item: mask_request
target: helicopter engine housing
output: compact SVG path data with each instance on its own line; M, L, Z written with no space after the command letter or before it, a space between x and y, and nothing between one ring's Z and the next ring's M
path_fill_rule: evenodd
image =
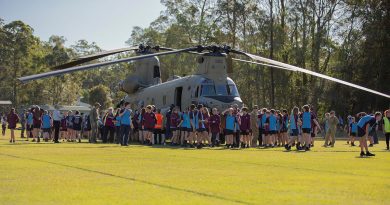
M135 76L130 76L123 80L119 83L119 88L120 90L129 94L132 94L136 92L141 86L140 80L139 77Z

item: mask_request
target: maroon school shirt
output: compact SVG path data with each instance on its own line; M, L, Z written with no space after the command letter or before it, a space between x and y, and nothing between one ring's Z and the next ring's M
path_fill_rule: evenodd
M9 115L8 113L7 119L9 128L15 129L13 128L15 128L17 123L19 122L19 118L17 114L15 113L10 113Z
M143 121L144 125L143 123L145 129L154 129L156 122L157 121L154 113L153 112L149 113L146 112L143 116Z
M203 122L199 121L202 120L202 119L206 121L208 121L209 117L209 115L207 114L201 113L203 112L198 112L198 128L204 128L208 130L209 125L207 122Z
M248 113L240 117L241 121L240 128L241 131L245 131L245 132L249 130L250 130L251 127L250 116Z
M170 116L170 128L177 128L179 123L180 123L180 117L178 113L176 113L172 112Z
M105 117L105 124L103 125L110 127L114 127L114 118L115 118L113 114L111 113L112 114L107 113L107 115Z
M218 114L214 115L211 115L209 119L208 120L210 128L210 131L213 133L218 133L220 132L220 128L221 118Z

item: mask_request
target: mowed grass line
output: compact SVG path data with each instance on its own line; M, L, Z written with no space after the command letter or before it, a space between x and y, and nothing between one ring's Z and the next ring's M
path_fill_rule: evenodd
M378 156L367 159L357 159L359 148L352 148L339 141L334 148L324 148L319 146L324 142L318 141L312 152L305 153L295 152L284 152L282 148L264 150L260 149L228 150L218 148L197 150L191 149L163 148L148 147L136 145L125 148L112 145L83 143L79 144L67 143L56 144L46 143L37 144L20 141L11 146L3 136L0 141L0 204L263 204L267 203L281 204L389 204L390 180L389 152L383 150L384 142L372 149Z

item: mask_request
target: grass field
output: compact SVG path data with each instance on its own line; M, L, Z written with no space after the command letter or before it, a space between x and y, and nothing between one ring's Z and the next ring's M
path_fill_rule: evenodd
M370 158L358 158L359 151L357 147L351 148L343 141L338 141L334 148L321 148L322 141L317 141L312 151L304 153L295 151L285 152L282 148L264 149L227 150L219 148L197 150L166 147L150 147L135 145L120 147L116 145L77 143L63 143L59 144L26 142L19 138L16 144L8 144L8 136L0 138L0 204L67 204L233 204L390 204L390 153L384 150L384 141L370 150L378 156Z

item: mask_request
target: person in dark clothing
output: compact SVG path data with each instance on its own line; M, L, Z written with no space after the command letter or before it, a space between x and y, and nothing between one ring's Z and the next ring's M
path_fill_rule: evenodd
M8 129L12 130L11 131L11 136L10 143L15 143L15 137L14 130L16 129L16 125L20 120L18 115L16 114L15 109L16 108L12 108L10 112L7 117L8 123Z

